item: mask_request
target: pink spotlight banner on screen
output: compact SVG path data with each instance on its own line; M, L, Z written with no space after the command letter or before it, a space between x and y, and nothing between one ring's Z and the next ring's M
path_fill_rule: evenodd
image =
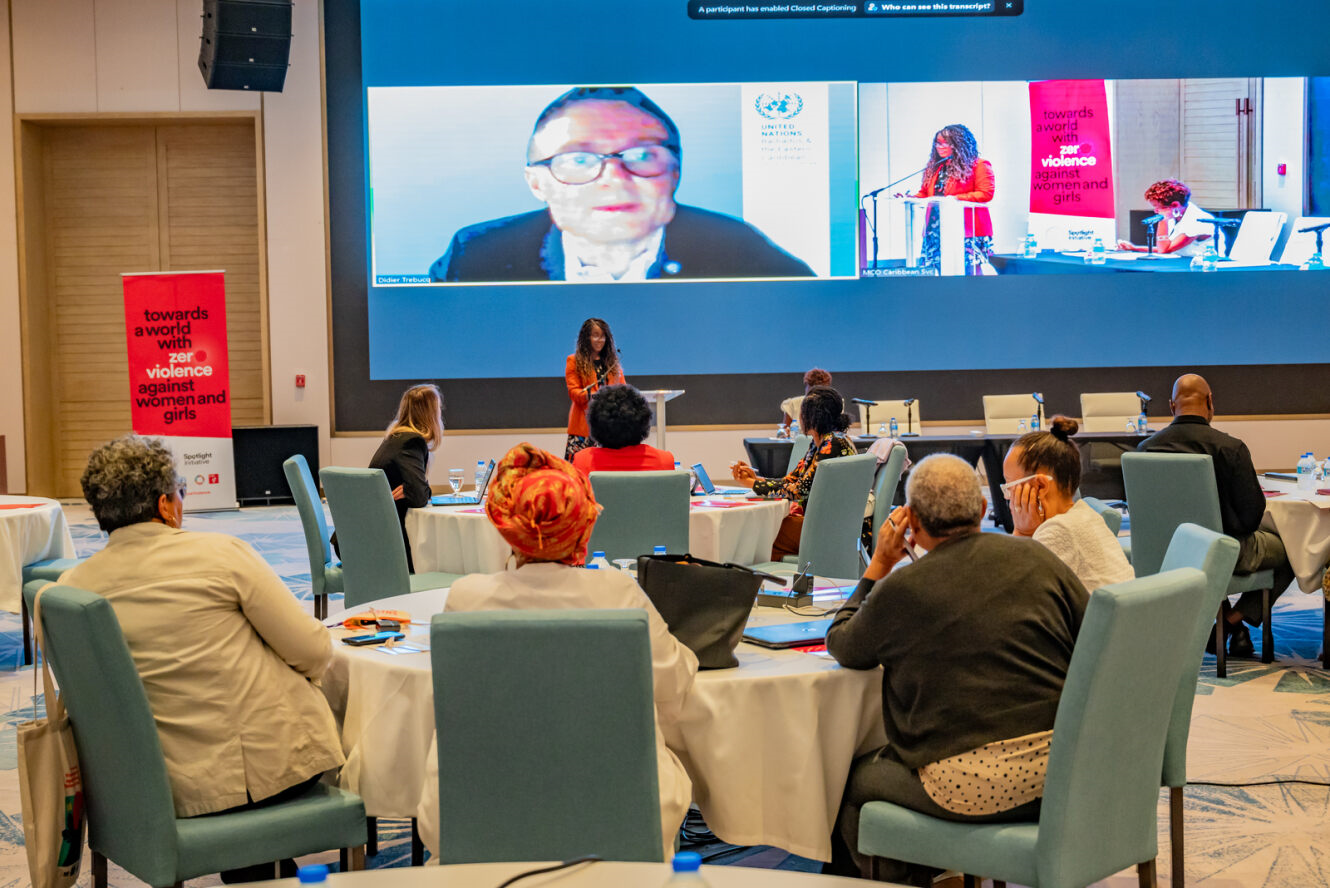
M225 305L224 273L217 271L122 274L129 367L132 427L137 434L160 437L173 452L178 470L187 482L186 511L235 508L235 482L231 433L230 394Z
M1053 80L1029 82L1031 145L1030 230L1041 247L1066 250L1090 250L1095 239L1101 239L1108 250L1115 248L1115 216L1110 117L1104 80Z

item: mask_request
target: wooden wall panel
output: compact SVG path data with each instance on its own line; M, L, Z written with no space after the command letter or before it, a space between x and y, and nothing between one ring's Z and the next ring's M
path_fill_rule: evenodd
M232 394L232 416L234 425L262 425L268 415L264 366L266 341L260 295L258 208L254 131L251 121L243 125L162 127L158 129L158 160L160 172L161 249L163 270L197 270L216 269L225 271L229 357Z
M265 335L259 279L257 172L253 121L234 123L167 126L45 126L43 191L45 283L50 310L51 375L54 406L52 442L56 496L79 496L78 478L91 448L130 429L130 420L121 272L224 269L227 273L227 308L234 423L263 424L269 415L264 361Z

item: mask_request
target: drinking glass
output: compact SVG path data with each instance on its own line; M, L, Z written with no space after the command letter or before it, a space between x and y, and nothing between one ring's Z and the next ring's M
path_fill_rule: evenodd
M632 558L621 558L619 559L614 559L613 564L621 571L631 576L635 575L636 563L636 559Z
M463 486L464 470L461 468L451 468L448 473L448 482L454 495L458 494Z

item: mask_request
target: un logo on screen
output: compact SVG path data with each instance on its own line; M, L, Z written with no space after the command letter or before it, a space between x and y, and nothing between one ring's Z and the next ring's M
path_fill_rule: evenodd
M757 112L765 118L774 120L781 119L789 119L796 116L802 111L804 104L802 97L796 93L781 92L776 94L762 93L757 96L754 105Z

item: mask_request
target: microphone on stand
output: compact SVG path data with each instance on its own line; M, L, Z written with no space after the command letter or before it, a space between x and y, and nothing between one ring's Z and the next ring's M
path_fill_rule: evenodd
M869 192L861 197L860 205L861 211L865 199L872 198L873 202L873 209L871 225L872 237L872 268L876 269L878 265L879 246L877 210L877 195L923 172L928 168L927 164L921 168L882 187Z
M1135 394L1138 398L1140 400L1141 414L1147 414L1148 410L1148 406L1152 400L1150 396L1143 392L1138 390Z
M916 400L913 396L902 401L905 406L907 411L905 431L902 436L912 436L916 434L913 430L912 411L912 406Z
M1163 214L1155 214L1141 220L1143 225L1154 225L1166 218Z
M878 402L871 400L859 398L856 397L849 400L853 403L868 406L876 406Z
M1039 417L1041 430L1044 427L1044 399L1041 392L1033 392L1032 396L1037 404L1037 413Z

